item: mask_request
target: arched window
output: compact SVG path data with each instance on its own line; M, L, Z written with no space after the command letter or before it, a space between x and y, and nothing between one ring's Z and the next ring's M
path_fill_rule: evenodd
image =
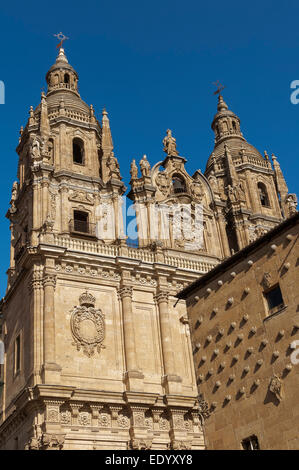
M65 73L64 76L64 82L65 84L69 84L70 80L69 74Z
M232 121L233 132L234 130L236 132L237 129L235 121Z
M79 164L84 165L84 143L81 139L77 138L74 138L73 141L73 161L75 164Z
M176 174L174 174L172 178L173 189L174 193L183 193L187 192L184 178L180 175Z
M261 205L264 207L270 207L269 199L266 187L264 183L259 182L258 185L258 189Z

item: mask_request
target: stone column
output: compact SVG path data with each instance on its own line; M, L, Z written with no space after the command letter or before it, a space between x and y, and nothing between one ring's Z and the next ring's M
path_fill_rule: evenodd
M28 285L30 300L30 341L33 346L31 356L31 365L33 372L33 385L40 382L40 373L42 364L41 359L41 340L42 336L40 328L40 300L41 294L43 287L43 281L42 277L43 275L38 266L35 266Z
M40 228L41 223L40 222L40 216L39 212L40 208L39 197L39 191L40 193L39 185L40 184L35 181L34 180L32 187L32 204L33 208L32 225L32 237L31 241L32 245L37 245L38 241L37 235Z
M42 181L42 185L41 183L42 189L42 223L44 223L47 217L48 205L49 184L49 182L47 181Z
M136 199L135 203L135 207L137 224L138 238L139 246L142 247L146 245L147 243L148 236L147 219L147 210L144 204Z
M10 247L11 245L10 254L10 269L14 269L15 267L15 260L14 258L15 252L13 244L14 240L15 241L13 233L13 225L11 222L9 229L10 227L11 237L11 242Z
M119 294L122 302L123 322L124 339L124 343L126 366L126 371L125 375L127 388L129 391L143 389L143 382L144 376L137 368L136 355L135 342L132 305L132 286L124 286L119 290Z
M44 306L43 331L44 353L43 377L45 382L53 380L57 381L61 368L55 363L55 327L54 304L54 293L56 282L56 277L54 274L46 273L43 280L44 290Z
M182 381L181 377L175 374L174 365L174 355L173 346L171 338L171 325L169 316L168 297L168 292L164 291L160 291L156 297L156 301L158 305L159 311L160 322L161 336L162 348L164 371L163 383L166 389L168 394L179 392L181 388L180 384Z
M64 233L68 233L69 231L69 216L68 218L69 211L68 196L67 198L68 192L68 186L64 185L60 187L61 199L60 203L61 205L61 232Z

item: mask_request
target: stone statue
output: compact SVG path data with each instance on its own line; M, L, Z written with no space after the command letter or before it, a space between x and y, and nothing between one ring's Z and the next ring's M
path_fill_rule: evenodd
M244 188L242 182L239 182L237 189L236 187L237 191L238 197L240 201L244 201L246 200Z
M35 136L33 139L31 146L31 156L33 160L40 158L41 154L40 153L40 144L39 139Z
M134 161L132 161L130 170L131 180L134 180L138 178L138 167L137 167L135 159L132 160Z
M10 203L11 206L9 211L12 215L13 214L15 213L17 209L16 208L15 202L18 196L18 182L15 181L13 184L12 189L12 191Z
M234 202L245 201L245 192L243 186L241 182L240 181L237 185L231 186L233 185L228 185L227 188L228 193L228 197L231 202Z
M235 188L233 186L229 185L227 186L228 196L228 197L231 202L235 202L237 201L236 196Z
M147 177L150 176L150 172L151 168L146 156L145 154L142 159L140 161L140 165L141 173L143 177Z
M286 205L288 212L288 214L290 217L294 215L297 211L296 206L297 208L297 198L295 194L289 194L286 198Z
M214 171L212 171L209 177L209 181L211 188L213 192L213 193L218 194L219 192L218 182L216 177Z
M178 154L178 152L176 148L176 140L172 135L172 131L169 129L167 129L167 135L164 137L163 142L164 147L163 150L167 155L172 156L177 156Z
M54 163L54 145L52 140L49 140L48 145L48 158L51 163Z
M16 200L18 195L18 183L16 180L13 184L12 188L11 201L11 202Z
M41 155L47 159L48 159L49 153L48 155L48 150L47 139L43 138L42 138L40 150Z
M120 173L119 164L116 157L114 156L114 152L111 152L107 160L107 165L110 171L110 176L113 174L118 177L120 177Z
M216 157L214 151L211 155L211 162L214 167L216 163Z

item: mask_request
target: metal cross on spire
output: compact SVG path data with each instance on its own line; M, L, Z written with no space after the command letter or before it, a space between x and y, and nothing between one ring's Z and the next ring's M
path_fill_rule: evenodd
M220 92L226 87L222 85L219 81L218 79L216 82L213 82L213 86L214 84L217 88L217 89L214 93L214 95L218 94L222 93Z
M62 47L64 41L68 39L70 39L61 32L53 35L60 41L56 47L58 48Z

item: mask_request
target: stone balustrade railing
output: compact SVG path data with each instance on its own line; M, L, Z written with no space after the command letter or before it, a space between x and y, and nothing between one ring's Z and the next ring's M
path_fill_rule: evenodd
M73 238L64 237L59 235L54 234L54 244L60 246L61 246L74 251L80 251L84 252L101 254L109 256L117 256L119 247L114 245L109 245L93 241L86 240Z
M256 166L264 168L272 168L271 165L270 161L267 161L261 158L256 157L254 156L246 155L244 159L240 157L234 158L233 161L234 165L237 166L248 163L253 165ZM222 162L217 161L217 168L218 170L222 170L225 168L225 164Z
M90 117L86 114L71 110L65 108L63 116L65 116L71 119L83 122L88 122L90 121ZM48 117L49 115L49 120L54 119L60 116L62 116L60 113L58 108L54 110L50 112L49 111Z
M157 261L157 254L146 248L136 248L113 245L109 245L99 242L80 239L70 238L55 234L54 237L54 244L58 246L66 248L73 251L78 251L86 253L94 253L112 257L121 256L140 260L144 262L153 263ZM187 257L184 253L180 256L175 256L165 253L161 250L159 254L159 262L182 269L204 273L208 272L218 264L217 260L205 261L201 259L196 259L197 255ZM160 260L162 255L164 261ZM127 251L124 253L124 249Z

